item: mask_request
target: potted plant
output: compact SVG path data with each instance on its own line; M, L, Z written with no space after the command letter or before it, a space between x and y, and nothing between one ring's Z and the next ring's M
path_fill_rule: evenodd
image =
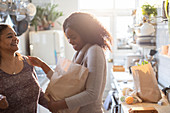
M142 13L147 19L148 20L150 21L151 17L155 17L157 14L157 9L153 4L153 6L147 3L147 4L142 5L141 9L142 7Z
M54 5L49 4L48 5L44 7L38 6L36 8L37 11L35 16L33 20L31 21L31 25L35 26L35 31L37 31L37 27L39 27L43 30L47 30L54 26L54 22L60 17L64 15L63 14L62 11L57 11L56 9L58 6L58 4L52 4ZM60 24L58 21L57 22Z

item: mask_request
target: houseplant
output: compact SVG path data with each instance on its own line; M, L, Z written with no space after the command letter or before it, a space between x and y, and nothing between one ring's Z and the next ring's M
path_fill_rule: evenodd
M35 26L35 30L36 32L38 28L36 27L40 27L41 30L47 30L54 26L54 22L60 17L63 16L63 12L61 11L56 10L56 9L58 6L58 4L52 4L54 5L48 4L44 7L38 6L36 8L36 14L34 18L31 22L31 25ZM58 21L57 22L60 24Z
M142 7L142 13L147 19L148 20L150 21L151 19L151 17L155 17L157 14L157 9L153 4L153 6L147 3L147 4L142 5L141 9Z

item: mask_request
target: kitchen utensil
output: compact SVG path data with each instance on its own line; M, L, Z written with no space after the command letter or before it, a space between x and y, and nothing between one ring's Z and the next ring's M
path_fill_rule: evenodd
M140 36L145 36L152 35L155 31L154 26L151 24L147 22L143 23L143 24L139 29L137 35Z
M11 15L16 15L17 13L17 8L16 4L15 4L11 1L8 8L8 13Z
M170 102L170 89L166 90L166 93L169 104Z
M2 2L0 4L0 12L5 12L7 9L8 8L6 3Z
M16 19L17 21L21 21L26 18L26 15L16 15Z
M26 6L26 14L29 16L35 16L36 12L36 6L34 4L30 3Z
M11 26L12 28L14 24L13 23L9 15L7 15L7 17L5 21L5 23Z
M19 21L18 26L18 34L17 35L19 36L23 34L28 28L28 23L25 19L21 21Z

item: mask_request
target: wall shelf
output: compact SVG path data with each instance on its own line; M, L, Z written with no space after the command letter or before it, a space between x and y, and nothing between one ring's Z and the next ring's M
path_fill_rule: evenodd
M142 45L131 43L130 45L132 46L144 48L149 49L156 49L156 45Z

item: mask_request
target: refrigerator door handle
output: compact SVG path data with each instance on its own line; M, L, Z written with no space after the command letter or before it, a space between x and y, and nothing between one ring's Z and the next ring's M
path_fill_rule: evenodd
M29 54L33 55L34 51L33 53L33 44L30 44L30 51L31 53Z

